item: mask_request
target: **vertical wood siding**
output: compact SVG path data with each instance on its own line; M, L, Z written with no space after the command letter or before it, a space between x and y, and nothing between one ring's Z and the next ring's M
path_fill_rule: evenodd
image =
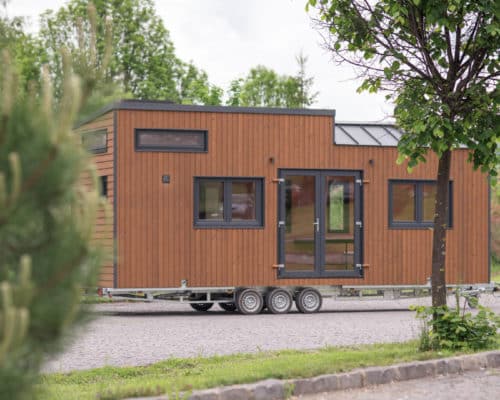
M117 168L118 287L175 287L185 278L190 286L292 285L353 284L379 285L425 284L431 273L432 229L389 229L388 224L388 179L436 179L437 161L432 155L410 175L404 166L396 165L397 150L393 148L353 146L336 146L332 144L332 117L323 116L263 115L236 113L225 113L117 110L118 153ZM363 279L279 279L272 265L277 263L277 184L271 181L278 176L278 168L361 170L369 183L364 185L364 263L369 264ZM466 161L468 151L458 150L453 153L451 177L453 181L453 228L447 232L447 278L449 283L485 283L488 278L488 183L485 175L474 171ZM265 227L261 229L197 229L193 227L193 181L196 176L246 176L264 177L265 209ZM208 153L134 152L134 128L206 129L209 133ZM96 156L96 161L111 168L106 156ZM169 184L162 184L161 176L168 173L171 179ZM111 269L107 266L102 277L109 282Z
M102 287L113 287L113 263L112 259L113 251L113 214L114 184L113 163L114 151L113 112L109 112L95 120L78 128L76 132L81 133L102 129L107 129L107 150L105 153L95 154L92 158L95 164L98 176L107 176L107 199L110 205L109 209L110 215L106 219L103 210L99 210L96 222L93 240L105 251L106 257L101 270L99 278L98 285ZM81 181L85 184L88 179L84 177Z

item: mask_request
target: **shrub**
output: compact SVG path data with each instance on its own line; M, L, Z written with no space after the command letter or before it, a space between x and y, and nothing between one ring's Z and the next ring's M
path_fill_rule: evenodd
M437 307L415 306L411 308L417 312L417 318L421 319L423 323L420 339L419 350L422 351L446 349L453 350L468 349L477 350L490 348L496 344L497 329L500 325L500 318L487 308L477 304L477 298L465 295L466 300L462 309L460 307L460 290L456 291L456 308L451 308L444 306ZM477 306L479 311L474 315L470 312L466 312L466 302Z

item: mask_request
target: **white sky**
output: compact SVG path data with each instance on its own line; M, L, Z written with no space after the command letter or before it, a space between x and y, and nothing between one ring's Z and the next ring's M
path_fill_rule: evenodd
M226 89L232 79L245 76L251 67L261 64L271 68L281 74L294 74L298 71L295 57L301 50L308 57L307 74L314 77L314 90L320 93L313 108L336 109L337 120L346 121L376 121L389 117L393 110L392 105L388 104L382 94L358 94L355 89L361 84L361 80L354 80L355 74L351 66L336 66L326 51L321 48L321 37L312 27L309 15L305 11L305 0L155 0L157 13L162 17L176 47L176 53L181 59L194 62L196 66L207 71L210 81ZM39 14L47 9L57 10L67 0L11 0L7 8L9 16L21 15L29 17L33 31L37 30Z

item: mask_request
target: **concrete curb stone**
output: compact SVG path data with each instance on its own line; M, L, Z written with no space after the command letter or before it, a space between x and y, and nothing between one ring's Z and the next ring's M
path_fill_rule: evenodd
M291 395L297 396L342 390L359 388L367 386L384 384L396 381L404 381L439 375L451 375L469 371L474 371L487 368L500 368L500 350L435 360L419 361L389 366L358 369L350 372L317 376L313 378L303 379L281 380L271 379L258 382L253 384L237 385L193 392L187 399L191 400L282 400ZM168 400L168 396L159 396L161 397L136 398L133 400Z

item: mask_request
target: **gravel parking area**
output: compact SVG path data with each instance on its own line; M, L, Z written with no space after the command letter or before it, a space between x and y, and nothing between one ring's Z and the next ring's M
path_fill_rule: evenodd
M194 312L188 304L163 302L145 303L111 303L92 306L96 319L79 331L68 345L65 352L47 362L44 368L44 372L60 372L98 367L107 365L120 366L144 365L174 357L189 357L232 354L285 349L310 349L328 346L341 346L373 343L406 341L418 336L420 327L414 312L408 311L408 307L413 304L430 304L430 298L387 300L324 299L322 311L316 314L300 314L295 309L287 315L273 315L268 313L252 316L246 316L222 311L217 305L205 313ZM482 295L481 303L500 315L500 299L498 295ZM453 304L451 297L448 304Z

